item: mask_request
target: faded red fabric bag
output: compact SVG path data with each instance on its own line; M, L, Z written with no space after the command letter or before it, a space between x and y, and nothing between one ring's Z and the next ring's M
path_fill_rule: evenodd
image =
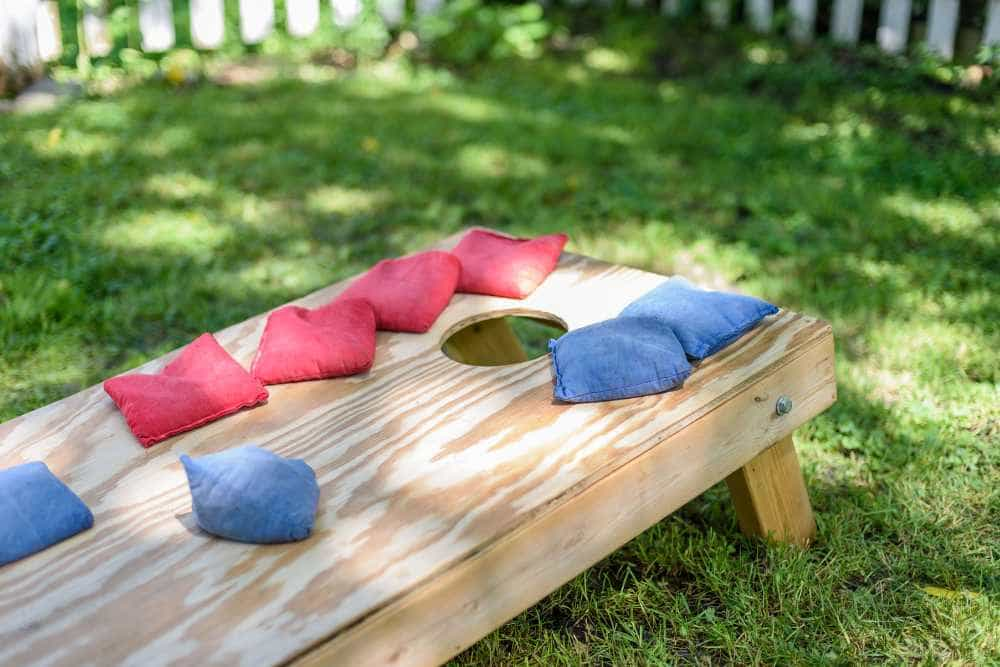
M448 304L455 291L461 269L460 261L450 253L439 251L428 251L397 259L382 260L355 281L343 293L340 299L359 298L370 302L375 314L377 328L381 330L420 333L426 332Z
M206 333L195 339L172 361L156 374L135 373L118 376L105 381L103 387L122 413L131 430L143 446L148 447L173 435L195 428L243 408L259 404L268 398L268 391L222 348L212 334Z
M375 316L370 303L360 299L340 299L317 309L309 309L297 306L285 306L274 311L268 317L251 370L252 375L265 384L274 384L346 376L366 371L372 366L375 350Z
M457 291L521 299L531 294L555 268L568 238L566 234L553 234L530 239L513 238L485 230L473 229L464 236L452 252L460 260L462 269Z

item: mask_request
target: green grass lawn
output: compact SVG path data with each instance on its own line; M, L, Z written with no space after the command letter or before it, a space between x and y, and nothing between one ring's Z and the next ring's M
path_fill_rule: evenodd
M806 552L765 545L740 537L725 486L714 488L468 650L456 664L561 664L962 662L1000 662L1000 247L1000 107L994 94L941 86L901 68L829 52L789 53L776 43L702 36L652 25L618 27L535 61L486 65L458 73L396 60L345 73L317 66L289 66L284 76L254 86L223 88L208 84L178 91L152 83L36 117L0 117L0 420L10 419L182 345L201 332L216 330L469 225L486 225L525 235L568 231L571 250L715 285L723 282L832 322L838 345L839 403L795 435L820 528L818 542ZM927 585L958 592L949 596L928 594Z

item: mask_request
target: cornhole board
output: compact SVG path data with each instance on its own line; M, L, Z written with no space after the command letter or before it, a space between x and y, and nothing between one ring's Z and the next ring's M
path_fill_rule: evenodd
M556 271L525 301L459 294L426 334L379 333L374 369L364 376L270 387L270 401L143 450L99 385L0 425L0 468L41 459L93 508L95 527L34 556L0 568L0 665L237 664L421 665L438 663L454 655L711 486L727 479L744 531L805 544L815 525L791 439L792 431L835 401L834 350L830 326L816 319L784 310L723 351L700 364L681 389L657 396L572 406L554 401L548 357L497 366L466 365L441 352L444 340L458 359L501 362L524 358L499 315L518 314L563 322L571 330L615 315L628 303L664 280L663 276L564 252ZM203 455L247 442L305 460L316 470L322 492L314 536L298 544L257 546L215 539L196 528L179 454ZM248 367L265 321L262 314L217 333L218 341ZM311 308L329 301L346 286L346 280L298 300ZM170 359L171 353L138 369L153 372Z

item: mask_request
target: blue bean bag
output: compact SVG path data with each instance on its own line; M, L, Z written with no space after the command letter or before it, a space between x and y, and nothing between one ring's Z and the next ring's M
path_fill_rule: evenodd
M626 307L620 314L620 318L640 317L653 319L672 329L688 356L695 359L703 359L717 352L757 325L764 317L778 313L778 308L762 300L748 296L700 289L681 277L674 277L644 295Z
M93 516L85 504L41 462L28 462L0 472L0 565L15 561L45 549L93 526Z
M549 349L556 378L554 396L560 400L570 402L606 401L658 393L671 389L681 384L692 371L679 341L670 328L657 320L649 318L616 318L571 331L558 339L549 341Z
M263 544L304 540L311 534L318 504L319 492L314 471L302 460L285 458L254 446L244 446L193 459L185 455L180 457L189 482L195 519L202 529L217 536L236 541Z

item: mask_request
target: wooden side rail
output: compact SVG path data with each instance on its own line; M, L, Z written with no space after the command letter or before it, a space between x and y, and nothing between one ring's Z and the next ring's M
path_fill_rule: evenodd
M730 396L726 402L589 487L571 490L532 521L503 536L459 564L336 636L304 653L294 662L298 665L433 665L449 659L715 484L726 479L732 491L740 526L745 532L804 544L813 538L815 526L791 438L793 430L827 408L836 398L833 337L829 334L779 370ZM774 403L783 395L795 404L789 414L777 415ZM469 343L470 348L482 350L485 343Z

